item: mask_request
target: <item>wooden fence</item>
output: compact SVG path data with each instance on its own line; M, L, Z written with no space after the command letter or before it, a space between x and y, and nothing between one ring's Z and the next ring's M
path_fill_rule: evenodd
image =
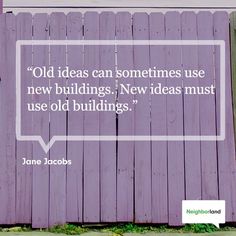
M82 223L116 222L165 223L172 225L181 225L181 200L186 199L226 199L226 222L236 222L236 179L235 150L231 85L229 15L225 12L210 13L206 11L196 14L192 12L173 12L153 14L120 12L116 14L109 12L88 12L83 15L79 13L70 13L66 15L62 13L38 14L21 13L16 16L12 14L0 14L0 136L0 224L31 224L36 229L69 222ZM226 45L226 137L224 141L140 141L132 142L100 141L56 142L46 155L38 142L16 141L15 128L15 48L16 40L25 40L66 39L109 39L130 40L193 39L224 40ZM117 49L118 67L123 68L144 68L150 65L164 65L169 68L182 66L186 68L196 67L204 69L216 86L216 95L199 97L194 96L164 97L160 99L141 96L134 112L130 112L117 117L114 113L104 114L90 113L82 115L74 114L57 113L50 114L46 112L23 121L24 128L29 131L37 132L46 140L53 134L66 132L72 135L82 132L87 135L114 132L124 134L136 132L145 135L167 133L173 135L189 134L200 135L217 135L220 129L219 92L220 83L219 70L219 52L214 46L198 47L171 47L167 50L152 46L135 47L125 46ZM50 53L52 65L69 65L76 68L82 68L81 56L84 52L84 62L86 67L115 68L113 57L115 53L114 47L110 46L100 52L97 47L84 51L79 47L71 47L68 51L68 62L65 58L65 52L55 47ZM52 160L63 156L74 161L72 166L43 166L30 167L22 166L22 156L31 159L41 159L46 156ZM48 49L34 49L37 56L32 58L32 48L30 47L22 52L23 64L49 65ZM121 99L132 100L132 96L126 96ZM97 86L97 81L93 79L92 83ZM23 74L26 82L28 74ZM235 48L235 40L231 44ZM40 87L40 80L36 82ZM109 83L115 83L111 79Z

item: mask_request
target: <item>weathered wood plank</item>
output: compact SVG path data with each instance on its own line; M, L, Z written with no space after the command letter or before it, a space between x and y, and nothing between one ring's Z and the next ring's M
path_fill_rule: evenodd
M16 219L17 223L31 223L32 187L32 166L22 165L22 157L31 160L32 158L32 142L18 141L16 144L16 159L17 163L16 170L16 183L17 181L16 190ZM32 85L32 75L27 71L27 67L32 66L32 46L22 46L21 57L21 131L23 135L32 135L32 113L27 111L27 107L26 104L33 101L31 95L27 95L27 87ZM32 15L29 13L19 13L16 18L17 26L17 40L32 40Z
M182 141L168 141L168 187L169 225L180 225L182 221L181 218L181 213L182 201L185 197L184 174L184 146ZM167 125L168 135L183 135L183 118L183 99L182 94L180 95L167 96ZM169 12L165 14L166 30L166 39L177 40L181 40L181 29L180 14L177 12ZM166 68L175 70L181 68L181 47L177 46L168 46L166 53ZM167 79L167 86L172 86L176 87L178 86L182 86L182 78L176 78L174 79Z
M151 222L152 215L151 208L151 145L150 141L143 141L139 142L135 142L135 222L140 222L144 223ZM135 135L150 135L150 114L149 93L144 95L140 94L134 95L138 102L135 107L135 118L134 122L135 126ZM135 13L133 16L133 36L134 40L145 40L149 39L149 21L148 14L144 13ZM149 68L149 57L150 55L149 50L149 46L142 46L138 45L134 47L134 69L138 69L140 70ZM139 78L135 80L135 86L149 86L150 82L150 78Z
M232 85L233 103L233 110L234 120L234 124L236 124L236 12L232 12L230 16L230 23L231 47L231 59L232 81ZM234 127L234 135L236 135L236 127Z
M49 207L49 166L45 165L38 166L33 166L32 203L32 228L44 228L48 227L49 219L48 211ZM33 112L33 134L40 135L47 144L49 141L49 111L43 112ZM33 17L33 40L49 40L49 16L46 14L35 14ZM33 46L33 66L49 66L49 46ZM40 160L44 161L44 158L49 158L49 152L46 154L38 142L33 142L33 160ZM49 95L42 95L38 96L34 96L32 101L49 104ZM34 79L33 83L34 87L41 86L49 86L49 81L42 79Z
M5 112L0 112L0 133L1 137L0 148L0 158L1 162L0 169L0 201L1 205L0 216L0 224L16 224L16 190L15 192L16 187L15 164L16 166L15 153L15 106L12 104L15 104L15 60L13 60L15 56L16 28L16 17L12 14L2 14L0 17L0 71L1 75L0 90L0 110Z
M151 145L152 149L152 216L152 223L168 223L168 204L167 167L167 141L153 141ZM151 98L151 135L167 135L167 116L166 112L167 100L167 95L153 95ZM149 18L150 30L150 40L165 40L165 21L163 13L152 13ZM165 69L165 46L150 46L150 64L151 68L155 67L159 69ZM162 86L166 86L166 79L162 78L154 78L150 81L156 87L159 82Z
M202 179L202 199L206 200L211 199L218 199L217 167L216 141L201 141L201 157ZM216 135L215 95L200 95L200 131L201 135ZM200 81L199 86L209 86L214 83L214 73L215 67L213 58L214 56L214 46L202 46L198 48L199 66L199 70L205 70L205 78ZM198 39L205 40L213 40L213 15L209 12L200 12L197 16Z
M217 145L218 157L219 184L219 200L226 200L226 221L230 222L235 221L236 217L236 200L234 196L236 196L236 178L235 172L236 168L235 155L235 147L233 116L232 95L230 59L230 54L229 23L229 15L225 12L218 12L213 15L214 23L214 39L219 40L225 40L225 54L226 58L225 65L226 72L225 74L226 84L225 93L226 97L224 107L225 105L225 141L218 141ZM220 122L222 118L220 115L220 103L222 98L220 91L220 82L222 78L220 76L220 60L221 56L219 50L219 45L216 51L215 58L216 92L217 130L217 134L220 135Z
M67 153L67 159L72 161L72 165L67 166L67 194L66 192L67 200L67 222L82 222L83 206L83 145L83 141L68 142ZM69 13L67 16L67 40L79 40L83 39L82 13ZM83 46L67 46L68 53L67 57L68 62L67 63L70 69L79 70L83 70ZM68 111L68 135L83 135L83 112L78 112ZM68 97L70 101L73 99L77 101L83 101L83 95L69 95ZM80 86L84 81L80 79L68 79L68 85L71 85L73 83L78 83Z
M133 213L134 209L134 169L134 141L127 141L123 142L119 141L117 145L118 145L117 162L117 220L122 222L127 221L133 221L134 217ZM132 17L130 13L126 12L121 12L116 14L116 38L119 40L132 40ZM133 46L117 46L117 69L133 69ZM130 111L120 115L118 115L118 135L134 135L134 111ZM124 103L125 102L132 103L134 96L130 94L123 94L125 95L118 94L118 102ZM128 83L132 85L134 84L134 79L119 79L118 82L119 86L122 83L126 84Z
M99 166L100 161L99 156L100 150L98 141L86 141L84 144L84 222L100 222L100 181ZM99 40L99 14L95 12L87 12L84 16L84 38L88 40ZM84 135L99 135L99 112L84 112ZM99 69L99 46L85 46L84 57L85 69L90 71L95 69ZM99 86L99 78L87 78L86 81L92 86ZM95 95L86 95L84 101L87 102L92 99L98 102L98 97Z
M116 141L111 141L108 146L107 141L100 141L100 182L101 190L100 188L101 196L101 222L112 222L116 221ZM111 12L102 12L99 17L100 24L99 26L100 40L115 40L115 14ZM99 120L100 131L100 135L116 135L116 112L106 111L108 112L101 112ZM110 45L108 46L100 46L100 69L105 70L110 70L115 71L115 45ZM116 103L116 77L110 77L108 78L100 78L100 82L99 86L106 87L110 87L114 93L112 94L100 99L104 100L104 99L110 103Z
M186 199L193 200L201 199L201 168L200 145L200 141L185 141L185 177L186 195ZM199 95L190 95L184 94L184 135L188 135L199 136L200 134L199 117L200 119L199 106ZM193 12L183 12L181 16L182 34L182 40L197 40L197 29L196 14ZM182 58L183 70L194 70L198 69L198 46L182 46ZM193 86L195 87L199 86L199 79L193 78L183 78L183 87Z
M66 166L62 165L50 165L50 192L49 215L49 226L57 224L64 224L66 221ZM62 40L66 39L66 17L64 13L52 13L50 16L50 39ZM55 135L66 135L66 112L60 111L51 111L50 114L50 139ZM55 70L58 66L63 67L66 65L66 46L50 46L50 65L54 66ZM50 160L66 159L66 142L55 142L50 151ZM50 102L51 104L55 102L59 99L65 102L66 98L65 94L59 95L52 94L50 97ZM55 79L50 81L50 85L53 86L54 83L58 83L59 86L65 86L66 82L66 79L59 78L61 79Z

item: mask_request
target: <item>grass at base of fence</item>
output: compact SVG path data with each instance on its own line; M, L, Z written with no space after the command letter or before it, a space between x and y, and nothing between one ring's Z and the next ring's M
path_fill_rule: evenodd
M171 227L167 225L144 225L129 223L124 224L120 224L102 225L95 225L91 226L87 225L86 226L80 225L76 225L70 224L60 225L47 229L41 229L40 232L49 232L57 234L78 235L88 232L112 233L115 235L122 235L126 233L138 233L140 234L153 232L154 233L191 233L189 232L196 233L210 233L218 231L231 231L236 230L236 228L234 227L225 226L219 229L214 226L215 225L209 224L196 224L186 225L182 227ZM18 227L4 228L0 228L0 232L23 232L40 231L38 230L33 230L29 227L26 226L22 227Z
M164 232L169 233L186 233L190 232L195 233L209 233L217 231L227 231L236 230L236 228L227 226L223 227L219 229L214 226L215 225L209 224L196 224L186 225L182 227L171 227L167 225L144 225L128 223L126 224L117 224L105 226L97 227L89 227L77 226L69 224L62 226L57 226L50 229L49 228L49 232L58 233L62 233L70 235L82 234L82 233L94 231L95 232L101 232L112 233L118 235L122 235L126 233L140 233L140 234L153 232L154 233L160 233Z

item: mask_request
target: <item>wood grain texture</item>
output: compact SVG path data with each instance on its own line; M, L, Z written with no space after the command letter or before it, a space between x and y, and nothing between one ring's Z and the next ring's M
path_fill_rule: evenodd
M202 182L202 199L207 200L215 199L216 201L218 198L218 181L217 164L216 141L211 141L207 142L203 141L201 143L201 160ZM201 135L216 135L216 116L215 112L216 107L215 100L215 94L211 95L200 95L200 131ZM214 83L214 71L215 67L214 62L214 46L200 46L198 52L198 57L199 69L203 69L205 72L205 76L204 80L200 80L199 86L209 86ZM200 12L197 16L198 39L206 39L210 40L213 39L213 17L211 13L207 12Z
M51 165L49 169L50 169L50 191L49 214L49 226L60 224L64 224L66 221L66 165ZM50 15L50 39L65 40L66 38L66 17L64 13L54 13ZM66 126L66 112L62 111L51 111L50 114L50 139L55 135L66 135L67 131ZM63 68L66 64L66 59L65 55L66 51L66 46L50 46L50 63L56 70L59 66ZM66 142L57 142L50 148L50 160L66 159ZM55 93L50 95L50 104L55 103L60 99L65 102L66 98L65 94L57 95ZM50 83L51 86L56 83L60 86L66 86L66 79L60 78L55 80L51 80Z
M180 225L182 221L181 214L182 200L185 199L184 172L184 145L182 141L169 141L168 144L168 193L169 225ZM184 130L183 103L183 99L182 95L167 96L167 127L168 135L183 135ZM170 12L165 15L166 29L166 39L178 40L181 39L181 21L180 14L176 12ZM168 46L166 50L166 69L173 69L175 70L181 68L181 48L177 46ZM167 86L182 87L182 78L177 78L179 79L167 80Z
M17 177L16 194L16 219L17 223L31 223L32 187L32 167L30 166L22 165L22 157L31 160L32 158L32 142L18 141L16 144L16 158L17 164L16 173ZM27 111L27 103L32 102L32 96L27 95L27 87L33 85L32 76L27 70L27 67L32 66L32 46L23 46L21 50L21 78L23 78L21 84L21 131L23 135L32 135L32 113ZM16 16L17 28L17 40L32 40L32 15L29 13L21 13Z
M37 228L44 227L48 227L49 221L49 180L49 166L45 165L40 166L34 166L33 169L32 197L32 227ZM41 136L46 143L49 142L49 111L38 113L34 113L32 121L33 133ZM35 14L33 17L33 29L34 33L33 38L35 40L49 40L49 16L46 14ZM49 66L49 46L33 46L33 66ZM33 142L33 160L42 160L42 162L44 158L49 158L49 152L46 154L38 142ZM34 102L39 102L49 104L49 95L44 95L42 96L34 96L33 99ZM35 86L49 86L49 81L47 80L34 79L33 84Z
M83 141L78 142L68 142L67 151L67 159L72 161L72 165L67 166L67 186L66 199L67 221L72 222L81 222L83 219L83 145ZM82 14L78 13L69 13L67 16L67 40L79 40L83 39L83 33ZM67 64L70 69L78 70L82 70L84 66L83 57L83 46L77 46L73 45L71 46L67 46L68 55L67 58ZM67 124L68 128L68 135L83 135L83 122L84 116L82 112L77 112L69 111ZM83 101L83 95L69 95L68 98L70 100L74 99L77 101ZM80 85L85 81L79 79L68 79L68 85L71 85L76 82Z
M231 52L231 61L232 79L232 86L233 104L233 110L234 120L234 124L236 124L236 65L235 67L236 63L236 12L232 12L230 16L230 30ZM234 127L234 136L236 133L236 127Z
M12 59L15 58L16 27L16 17L12 14L2 14L0 17L0 30L1 34L0 41L1 39L0 48L1 55L0 68L1 77L0 88L0 106L1 111L0 116L1 123L0 128L1 139L0 146L0 157L1 161L0 170L0 204L1 208L0 215L0 224L16 224L16 167L16 163L15 142L16 138L15 133L15 92L15 60Z
M115 14L111 12L88 12L84 14L74 12L67 15L60 13L32 15L28 13L22 13L16 16L8 13L0 15L0 110L5 112L0 112L0 225L21 223L32 224L32 228L46 228L57 224L74 223L126 222L149 223L166 223L177 226L181 225L181 200L186 199L219 199L226 200L226 222L235 222L236 200L235 202L236 188L235 140L233 108L235 101L235 79L236 73L234 69L236 60L235 15L231 15L231 49L232 67L230 59L229 16L227 12L201 12L197 15L193 12L169 12L165 14L155 12L150 14L121 12ZM37 142L16 142L15 129L15 47L16 39L32 39L38 40L52 39L91 40L105 39L130 40L189 39L224 40L226 47L226 127L225 140L221 141L100 141L56 142L46 154ZM23 114L22 133L40 135L46 143L55 135L216 135L220 134L220 55L218 46L155 46L151 45L139 46L126 45L120 46L34 46L22 47L22 100L24 104L30 101L52 103L61 98L63 102L68 98L84 102L102 100L96 95L26 96L25 88L32 83L32 78L25 68L30 65L47 66L51 65L55 67L68 65L72 69L116 69L146 69L154 66L167 69L202 69L206 71L206 78L200 80L181 78L172 80L168 79L146 78L125 79L107 78L97 79L89 77L86 82L93 86L111 86L114 93L104 98L111 102L128 102L132 111L117 115L113 112L41 112L28 117L26 107L22 105ZM138 86L146 86L159 84L170 86L208 86L215 83L217 95L170 95L166 96L121 94L116 93L122 83ZM25 167L20 164L22 156L36 160L46 158L53 160L64 158L73 161L71 166L42 166ZM85 80L67 79L44 80L34 79L33 86L47 86L56 82L64 86L77 82L81 85ZM133 105L133 99L138 99L137 106Z
M152 223L168 223L168 189L167 180L168 176L167 167L167 141L152 141L151 145L152 161ZM151 135L167 135L167 115L166 111L167 105L167 95L160 95L156 96L151 96ZM166 35L165 30L165 16L161 13L153 13L149 15L150 35L150 40L164 40ZM150 64L151 68L157 67L155 68L165 69L166 61L165 46L150 46ZM166 79L151 78L151 83L155 86L161 85L166 87Z
M226 59L225 63L226 69L225 78L226 82L225 91L226 98L225 99L225 132L225 140L217 142L218 163L219 185L219 200L226 200L226 221L235 221L236 201L235 197L236 195L236 177L235 172L236 168L235 155L235 143L233 117L232 90L231 79L230 56L230 51L229 28L228 26L229 22L229 15L225 12L218 12L213 14L214 26L214 39L219 40L225 40L225 53ZM222 97L220 91L220 82L222 78L220 78L220 57L219 46L216 50L215 58L216 92L216 105L217 127L217 134L220 135L220 129L221 127L220 122L222 118L220 115L220 104Z
M186 199L191 200L196 200L201 199L201 172L200 141L186 141L184 145L185 153L185 179L186 195ZM199 99L200 95L192 95L184 94L184 135L189 135L200 136L200 124ZM196 14L192 12L185 12L181 14L182 36L182 40L197 40L197 23ZM186 45L182 47L182 58L183 70L189 70L198 69L198 46L186 46ZM183 77L183 87L194 86L196 87L199 86L199 79L193 78L187 78Z
M151 145L150 141L142 141L140 142L135 142L135 186L135 222L151 222L152 219L151 204ZM134 123L135 135L150 135L150 116L149 91L145 96L138 94L136 94L134 99L138 99L138 103L135 105L134 112ZM135 13L133 16L133 40L149 40L149 16L145 13ZM150 64L150 57L149 46L134 46L134 69L143 70L149 68ZM137 86L150 86L150 78L136 78L134 85Z
M231 36L230 39L231 45L230 49L231 61L231 72L230 76L231 80L231 90L233 107L233 111L232 111L234 119L234 135L233 133L234 139L234 143L235 141L235 137L236 131L235 127L236 119L235 110L236 112L236 99L235 95L236 87L236 65L235 67L236 63L236 14L235 12L230 15L230 32ZM234 220L236 216L235 211L235 207L233 203L232 205L232 216L233 220ZM235 185L234 184L236 180L235 177L235 171L232 171L232 175L233 187L233 189ZM234 154L232 158L233 163L231 167L234 168L235 164L235 151ZM221 185L220 188L220 197L222 196L221 189Z
M84 222L100 222L100 156L100 147L99 142L95 141L88 141L84 143L84 218ZM84 38L88 40L99 40L99 14L95 12L87 12L84 16ZM92 70L99 69L99 46L85 46L84 53L84 58L85 68L89 71L90 75ZM99 112L84 112L84 135L99 135ZM90 86L99 86L99 79L90 77L86 79ZM84 95L84 101L88 102L93 99L97 102L99 98L95 95Z
M100 188L101 196L101 222L112 222L116 221L116 141L110 141L108 146L106 141L100 141L100 182L101 190ZM115 40L115 14L111 12L104 12L100 14L99 21L100 25L99 26L100 40ZM107 111L100 114L99 126L100 128L100 135L116 135L116 111ZM107 46L100 46L100 69L105 70L111 70L114 75L115 67L115 45L109 45ZM99 86L106 87L110 87L113 94L108 95L104 98L101 98L101 100L105 100L111 103L116 103L116 80L115 75L114 77L104 78L100 78L99 82Z
M134 161L134 141L121 142L121 141L117 143L117 207L117 221L125 222L126 221L133 221L134 217L133 210L134 212L134 167L133 169ZM133 38L132 31L132 15L127 12L121 12L116 15L116 38L119 40L130 40ZM117 46L117 69L133 69L133 46ZM125 135L134 134L134 111L118 115L118 135ZM134 96L130 94L124 94L122 95L118 93L118 102L127 102L131 105ZM134 84L134 79L122 79L122 78L118 80L118 84L127 83ZM120 91L120 86L117 90ZM133 109L133 106L130 107Z

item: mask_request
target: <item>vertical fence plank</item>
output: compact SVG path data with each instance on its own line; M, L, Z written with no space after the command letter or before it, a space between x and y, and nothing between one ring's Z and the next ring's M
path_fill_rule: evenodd
M107 141L100 141L100 171L101 213L101 222L112 222L116 221L116 141L111 141L108 146ZM115 40L115 14L111 12L102 12L100 15L100 24L99 28L100 36L100 40ZM100 135L116 135L116 112L111 112L109 111L100 113L100 118L99 122L100 130ZM111 70L114 74L115 68L115 45L110 45L108 46L100 46L100 69L105 70ZM100 86L105 87L111 87L113 94L105 96L105 100L111 103L116 103L116 82L115 77L110 77L108 78L100 78Z
M127 141L123 142L119 141L118 143L117 164L117 221L133 221L134 215L133 216L134 196L134 180L133 182L134 174L134 141ZM117 40L132 40L132 17L130 13L126 12L119 12L116 16L116 36ZM133 68L133 46L117 46L117 69L121 70ZM118 115L118 135L134 135L134 111L130 111L120 115ZM134 96L129 94L120 95L118 91L118 102L124 103L125 102L132 103ZM119 87L121 83L134 85L133 79L122 79L122 78L118 80Z
M66 166L62 165L50 165L50 193L49 216L49 225L51 226L57 224L64 224L66 221ZM66 17L64 13L52 13L50 16L50 40L66 40ZM58 111L52 111L50 114L50 139L55 135L66 135L66 112ZM50 46L50 65L54 66L54 68L66 66L66 46ZM55 142L50 151L50 160L66 159L66 142ZM63 102L65 102L66 98L65 94L60 95L56 95L52 94L50 97L50 103L57 103L58 98ZM59 86L65 86L67 80L60 78L49 81L52 87L54 83L58 83Z
M236 63L236 12L232 12L230 18L230 26L231 32L230 30L231 36L231 67L232 73L231 75L232 91L231 93L233 97L232 96L233 107L234 125L234 137L235 139L236 129L236 125L235 127L236 121L236 113L235 115L236 109L236 65L235 67ZM235 221L236 217L235 208L233 205L232 216ZM234 170L233 175L233 181L235 181L236 181L235 172ZM236 182L232 182L234 183ZM234 184L233 186L235 186Z
M234 124L236 124L236 65L235 67L236 63L236 12L232 12L230 18L230 22L231 44L231 58L232 78L232 85L233 91L232 89L233 97L233 108L234 120ZM236 134L236 125L234 128L234 134Z
M217 167L216 141L201 141L201 157L202 179L202 199L208 200L209 199L218 199ZM216 135L216 128L215 105L215 95L200 95L200 131L201 135ZM213 58L214 54L214 46L201 46L198 51L199 63L199 70L205 70L205 78L200 81L199 86L209 86L214 83L214 62ZM198 39L203 40L213 40L213 15L209 12L200 12L197 16Z
M181 204L183 199L185 199L184 172L184 147L182 141L169 141L168 144L168 190L169 212L169 225L177 225L181 224ZM182 95L176 95L170 96L170 94L167 98L167 125L168 135L183 135L183 100ZM165 14L166 24L166 39L177 40L181 40L181 35L180 14L176 12L169 12ZM171 69L175 70L181 68L181 47L177 46L168 46L166 53L166 61L167 69ZM178 86L182 87L182 82L181 78L176 78L174 79L167 79L167 86L172 86L176 87Z
M32 166L22 165L22 157L31 160L32 158L32 142L24 141L18 141L16 145L16 151L17 149L16 158L17 163L16 176L17 185L16 188L16 219L17 223L31 223L32 187ZM32 78L31 73L27 72L27 67L32 65L32 46L23 46L21 53L21 105L21 131L23 135L32 135L32 113L28 112L26 104L33 100L27 93L27 87L32 85ZM29 13L19 13L16 18L17 26L17 40L32 40L32 15Z
M232 196L236 196L236 178L235 172L236 168L235 155L235 148L234 131L232 103L232 94L230 64L230 54L229 23L229 17L227 12L215 12L213 18L214 16L214 39L219 40L225 40L225 53L226 59L225 64L226 68L225 80L226 78L226 84L225 93L226 97L224 107L225 105L225 117L226 115L225 124L225 141L218 141L217 145L218 157L219 188L219 199L226 201L226 221L230 222L235 221L236 217L236 199ZM220 109L221 97L220 88L221 90L220 82L222 78L220 76L220 60L221 56L219 51L219 47L218 45L215 56L215 60L216 64L215 66L216 84L216 96L217 134L220 135L220 122L222 118L220 115Z
M167 141L152 141L152 208L152 223L168 223L168 202L167 169ZM166 136L167 134L166 99L167 99L166 95L152 95L151 100L151 135L161 135ZM165 21L163 13L151 13L149 18L150 30L150 40L165 40ZM165 69L165 46L150 46L150 64L151 68ZM161 79L155 78L151 79L151 83L156 87L159 83L163 86L166 86L166 79L160 78Z
M44 228L48 227L49 219L48 215L49 211L49 165L42 165L38 166L33 166L32 206L32 228ZM33 112L33 134L40 135L47 144L49 141L49 111L42 112ZM49 16L43 13L41 14L35 14L33 17L33 40L49 40ZM44 66L49 67L49 46L33 46L33 66ZM49 152L46 154L38 142L33 142L33 160L39 160L44 161L44 158L49 158ZM49 104L49 95L41 95L39 96L34 96L33 98L34 102L37 102ZM42 79L34 79L33 83L34 87L43 86L49 86L49 81Z
M99 168L100 166L99 161L100 163L99 156L100 150L98 141L86 141L84 144L84 222L100 222L100 187L99 189L100 181ZM84 16L84 36L86 40L99 40L99 17L98 13L94 12L87 12ZM84 112L84 135L99 135L99 112ZM99 69L99 46L85 46L84 57L85 69L90 71L95 69ZM90 78L85 79L91 86L99 86L99 78ZM86 95L84 101L88 102L91 100L99 101L98 100L97 96L93 95Z
M186 199L193 200L201 199L201 172L200 141L185 141L185 173L186 195ZM200 136L199 117L199 95L192 95L184 94L184 135ZM193 12L183 12L181 16L182 28L182 40L197 40L197 31L196 14ZM197 54L198 46L185 46L185 44L182 48L182 58L183 70L194 70L198 69L198 58ZM186 87L195 87L199 86L199 79L193 78L183 78L183 86Z
M0 162L1 160L0 169L0 203L1 207L0 214L0 224L12 224L16 223L16 214L15 210L16 208L15 203L16 199L15 164L16 166L15 153L15 106L12 104L15 104L15 57L16 28L16 20L14 14L2 14L0 17L0 51L1 55L0 62L0 72L1 76L0 89L0 107L1 111L5 111L0 113L0 132L1 136L0 149Z
M77 141L75 142L68 142L67 159L72 161L72 165L68 166L67 167L67 222L82 222L82 204L83 196L82 198L83 190L82 186L83 174L83 141ZM83 39L82 18L82 13L69 13L67 16L67 40L79 40ZM68 46L68 65L70 69L79 70L83 70L83 46ZM68 135L83 135L83 112L74 112L68 111ZM69 100L83 101L83 95L69 95ZM68 79L68 85L72 85L74 83L82 84L83 80Z
M141 142L135 142L135 221L144 223L147 222L151 222L151 150L151 146L150 141L143 141ZM150 112L149 95L148 91L146 95L140 94L135 95L135 98L139 101L135 107L135 135L150 135ZM147 13L135 13L133 16L133 36L134 40L145 40L149 39L149 19ZM139 45L134 47L134 69L142 70L149 68L149 46L141 46ZM150 82L150 78L136 78L135 81L135 86L149 86Z

